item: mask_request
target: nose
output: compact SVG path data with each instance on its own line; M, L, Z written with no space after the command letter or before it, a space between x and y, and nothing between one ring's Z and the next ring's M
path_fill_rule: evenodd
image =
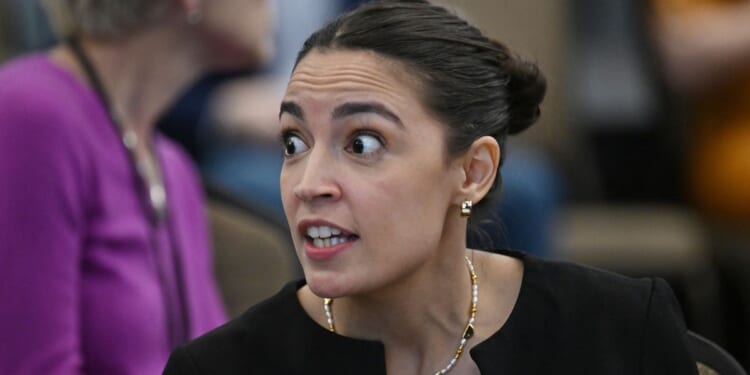
M317 153L313 151L303 165L300 165L300 170L301 176L293 190L294 195L302 201L310 203L324 201L335 201L339 199L342 193L336 179L336 175L334 171L335 161L330 158L325 156L321 151Z

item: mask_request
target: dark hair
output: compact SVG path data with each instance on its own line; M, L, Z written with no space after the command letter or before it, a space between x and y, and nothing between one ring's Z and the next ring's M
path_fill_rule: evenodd
M444 8L422 0L382 0L367 3L339 17L309 37L298 55L295 66L313 49L343 49L372 51L399 61L421 78L425 105L434 115L448 126L447 156L455 156L467 150L476 139L484 135L494 136L503 151L506 135L519 133L535 122L540 114L539 106L546 92L546 81L536 66L513 57L506 46L485 36L478 29ZM488 197L490 201L500 182L500 171Z

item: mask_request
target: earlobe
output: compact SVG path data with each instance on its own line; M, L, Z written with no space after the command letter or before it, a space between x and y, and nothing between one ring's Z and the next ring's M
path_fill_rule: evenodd
M493 137L485 136L474 141L467 152L463 166L466 178L462 188L462 192L464 199L469 199L476 203L480 201L487 193L493 185L499 164L500 160L500 148L498 143Z

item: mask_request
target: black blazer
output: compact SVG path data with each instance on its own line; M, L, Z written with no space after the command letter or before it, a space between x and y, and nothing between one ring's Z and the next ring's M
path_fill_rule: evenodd
M678 375L697 374L695 363L688 352L686 344L686 331L678 305L669 286L662 279L633 279L607 272L568 263L549 261L515 252L503 252L508 255L523 259L525 267L521 291L516 305L505 325L490 337L473 348L469 353L483 374L628 374ZM349 338L332 333L317 324L305 313L296 296L296 290L304 285L304 281L287 284L277 295L251 308L239 317L174 351L163 374L385 374L384 349L382 343Z

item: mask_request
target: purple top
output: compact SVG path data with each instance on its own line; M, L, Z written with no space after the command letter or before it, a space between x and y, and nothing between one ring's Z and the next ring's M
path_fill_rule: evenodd
M213 278L202 191L196 174L185 154L177 146L159 135L155 142L165 180L169 203L169 216L165 224L152 229L133 167L118 135L94 91L43 55L34 55L16 60L0 68L0 374L160 374L171 350L170 337L173 327L187 325L189 337L196 337L226 320Z

